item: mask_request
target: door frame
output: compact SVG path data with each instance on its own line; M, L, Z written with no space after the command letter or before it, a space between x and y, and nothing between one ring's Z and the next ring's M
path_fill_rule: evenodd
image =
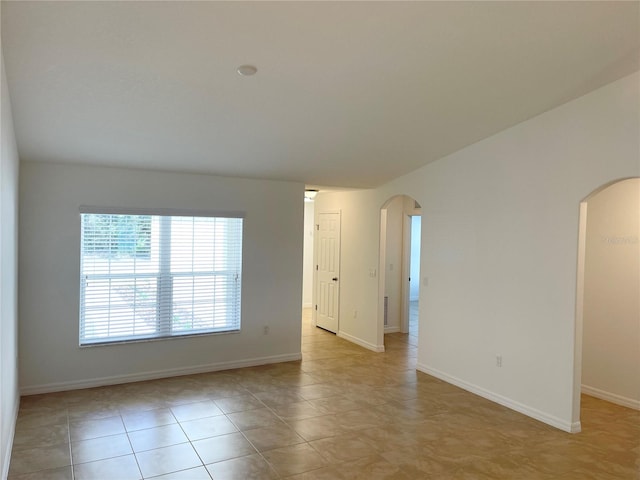
M312 301L312 315L313 325L317 327L317 303L318 297L317 293L318 285L318 246L319 236L317 233L319 229L319 218L321 214L339 214L340 230L340 235L338 242L341 257L342 219L342 209L330 209L321 211L314 209L314 232L313 255L313 263L314 267L313 272ZM338 280L336 289L337 305L336 311L337 317L337 327L336 336L340 330L340 314L341 270L341 258L338 258Z
M377 347L378 351L384 352L384 300L386 287L385 272L386 267L387 231L387 221L388 207L395 197L407 197L412 200L414 204L418 202L413 196L405 193L400 193L387 198L380 208L379 250L378 273L378 316ZM422 207L418 208L414 206L414 208L403 211L402 243L403 247L402 258L401 302L400 331L408 334L409 322L409 288L408 275L410 267L411 221L412 216L422 216Z
M405 213L403 220L403 241L402 264L402 283L401 288L402 302L400 324L400 329L401 333L409 333L410 308L410 284L409 280L411 268L412 234L412 218L415 216L422 217L421 209L414 208L411 212ZM413 279L414 282L420 282L420 274L417 278Z
M581 431L581 410L582 374L584 317L585 285L585 266L587 246L587 238L588 208L589 200L608 188L627 180L640 178L633 176L616 179L605 183L588 194L579 204L578 244L577 261L576 286L574 330L574 360L572 400L571 433L577 433Z
M405 214L403 217L403 242L402 259L401 304L400 333L409 333L409 312L410 284L409 280L410 272L411 250L411 214Z

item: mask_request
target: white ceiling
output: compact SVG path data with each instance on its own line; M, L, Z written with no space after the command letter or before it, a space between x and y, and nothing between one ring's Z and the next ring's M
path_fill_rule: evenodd
M2 2L2 42L20 157L25 160L122 166L301 181L308 184L353 187L373 187L640 69L640 2L100 2ZM255 64L260 71L253 77L240 77L235 71L240 64Z

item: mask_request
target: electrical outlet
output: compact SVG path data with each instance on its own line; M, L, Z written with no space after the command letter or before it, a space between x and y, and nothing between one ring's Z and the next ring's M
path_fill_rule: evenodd
M265 325L263 328L263 333L264 335L268 335L270 329L268 325Z
M496 358L496 366L498 367L502 367L502 355L497 355Z

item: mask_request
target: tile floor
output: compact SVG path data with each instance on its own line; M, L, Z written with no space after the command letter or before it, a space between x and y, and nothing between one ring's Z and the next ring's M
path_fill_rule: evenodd
M583 396L583 432L572 436L416 371L416 332L386 336L386 354L374 354L312 326L308 312L303 320L303 361L85 390L22 398L10 470L9 480L44 479L109 480L146 479L384 479L504 479L581 480L640 479L640 412Z

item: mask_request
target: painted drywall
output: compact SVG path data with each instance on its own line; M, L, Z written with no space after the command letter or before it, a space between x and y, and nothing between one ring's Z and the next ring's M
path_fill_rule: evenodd
M341 293L341 329L362 345L379 346L383 343L378 310L381 304L376 280L366 274L379 260L380 207L393 195L408 194L422 205L421 269L429 284L421 282L418 368L565 430L579 430L579 412L572 400L580 388L574 380L575 307L579 204L588 194L601 185L615 179L639 175L640 79L638 72L470 146L374 190L318 195L316 209L341 209L343 213L343 255ZM354 309L367 313L353 320L346 312ZM502 368L496 367L496 355L503 356Z
M341 212L340 291L339 318L339 327L338 336L348 339L366 348L378 351L384 351L382 316L378 322L378 298L382 309L383 293L378 297L378 280L380 272L384 272L384 266L379 266L379 240L380 233L379 222L380 212L383 202L378 203L376 190L360 190L356 191L320 192L315 200L315 221L322 212Z
M584 292L582 382L584 392L640 409L640 178L615 183L589 198L587 204Z
M0 478L7 478L16 417L19 405L18 378L18 365L17 361L18 349L17 333L18 329L18 267L17 263L18 249L18 190L19 162L13 125L11 107L4 66L4 60L1 59L1 91L0 102L1 106L0 129L0 306Z
M287 182L248 180L210 176L70 165L46 164L22 162L20 181L20 220L21 246L19 259L20 277L20 386L23 391L29 393L143 378L300 358L302 277L303 184ZM80 205L245 212L243 250L242 333L202 336L126 344L78 348L79 257L80 239L79 209ZM268 335L263 335L263 326L270 326Z
M403 237L404 203L404 196L397 196L390 201L386 208L387 213L386 236L386 249L385 268L384 272L385 278L385 296L387 299L387 323L385 327L385 332L396 332L400 330L400 325L402 302L402 271Z
M302 304L303 308L311 308L313 300L313 275L314 271L313 264L314 234L314 201L304 201L304 229L303 252L303 291Z

